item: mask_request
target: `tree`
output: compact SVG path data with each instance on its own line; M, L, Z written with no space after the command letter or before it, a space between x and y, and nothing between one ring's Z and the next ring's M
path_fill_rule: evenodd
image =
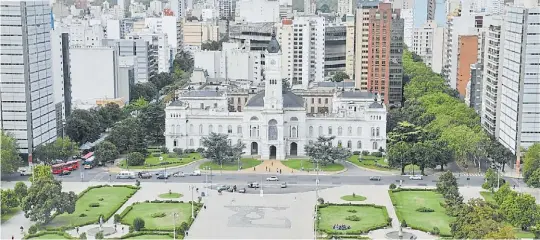
M175 80L172 74L167 72L164 72L160 73L151 78L149 81L154 84L158 91L162 90L165 86L172 84Z
M504 219L502 215L497 211L496 207L481 199L472 199L467 204L463 204L462 208L456 218L455 221L450 224L452 234L454 238L461 239L479 239L491 233L498 232L503 227L502 223Z
M506 197L500 206L500 209L503 214L508 222L515 226L525 230L532 226L535 226L539 218L539 209L534 197L532 195L524 193L519 193L515 195L510 197Z
M331 11L329 6L327 5L329 4L323 4L319 9L320 12L325 13L330 13L330 11Z
M17 182L14 188L14 192L19 202L22 202L22 199L27 195L28 191L28 189L25 183L23 182Z
M50 178L37 178L35 182L29 187L28 194L24 199L22 203L22 209L24 212L26 217L41 224L47 224L52 218L52 213L61 214L66 212L70 214L75 211L75 203L77 199L77 195L72 191L68 193L62 191L62 187L61 182Z
M536 188L540 188L540 169L536 169L529 177L526 183L527 183L528 186Z
M412 160L410 149L412 148L412 144L404 142L397 142L397 143L389 145L388 150L388 163L390 167L399 168L401 168L401 174L404 175L405 173L405 168L408 164L412 163L411 158Z
M529 179L535 170L540 169L540 143L535 143L527 149L527 151L524 156L524 160L523 173L524 180L528 185L537 184L530 181L529 180Z
M201 49L204 50L213 51L217 51L221 50L221 42L215 41L207 41L203 43L202 42Z
M94 114L89 111L80 109L74 109L71 114L66 120L66 135L71 139L79 144L83 144L87 142L92 142L98 139L100 135L100 124L98 118Z
M174 60L173 65L174 70L176 75L179 71L191 73L193 70L194 65L194 61L192 55L188 52L183 50L179 52L178 52Z
M1 137L0 141L1 149L0 147L1 174L9 174L17 171L18 167L22 166L21 158L18 151L18 145L14 137L4 131L0 131Z
M143 229L145 225L145 221L142 218L138 217L133 220L133 227L135 231L139 231Z
M436 183L437 191L438 192L440 193L444 196L448 195L449 192L450 194L451 188L457 188L458 186L457 180L451 171L446 171L446 172L442 174L439 178L438 182Z
M162 144L166 141L163 133L165 132L165 108L164 104L158 102L156 103L152 103L147 106L141 110L138 116L143 130L147 140L152 143L158 144Z
M487 189L493 192L494 188L504 184L504 179L498 177L497 175L498 174L494 172L493 169L489 168L486 172L484 177L485 181L482 185L482 188ZM499 182L499 183L497 182L498 180Z
M349 79L350 77L344 72L340 72L342 71L338 72L337 72L333 75L332 80L334 82L341 82L345 80L345 79Z
M505 166L505 165L509 163L514 159L515 159L515 155L498 141L494 137L490 137L490 141L488 143L486 151L487 153L487 157L491 159L494 162L501 166L501 171L504 172Z
M133 153L129 153L127 157L127 164L130 166L140 166L144 164L145 163L145 159L144 155L138 152L131 152Z
M95 234L95 239L104 239L104 235L103 231L100 231Z
M109 141L115 145L120 153L133 152L139 152L145 154L146 152L146 145L144 133L139 119L134 117L129 117L115 124L112 128L109 135L106 140Z
M52 174L52 170L50 166L44 165L37 165L33 167L33 174L31 178L30 178L34 184L37 180L42 179L54 179L53 175Z
M116 146L112 143L108 141L103 141L96 145L95 153L96 159L100 162L111 162L115 160L118 157L119 153Z
M1 212L2 214L6 213L9 209L19 206L19 201L16 194L14 190L10 189L0 189L1 199Z
M389 144L394 144L398 142L415 143L419 142L424 140L425 135L425 130L421 127L411 123L407 122L399 122L397 126L393 130L392 132L388 134L388 140Z
M110 127L115 123L123 119L125 115L124 114L123 110L120 108L118 104L114 103L107 103L107 104L103 106L98 108L95 115L99 116L101 124L101 128L104 130Z
M34 151L35 156L42 162L46 164L51 164L53 160L59 159L62 160L66 160L78 154L79 150L77 144L68 137L63 138L59 136L54 142L43 144L38 146Z
M327 137L319 136L316 142L306 145L305 148L306 155L309 156L311 161L321 164L323 166L334 163L339 160L346 160L352 155L349 149L343 148L338 146L334 147L332 143L336 136Z
M289 81L289 79L282 79L282 91L285 92L290 91L291 87L291 85Z
M510 187L508 183L504 183L494 194L493 197L495 201L498 205L501 205L507 197L509 197L514 198L517 194L517 193L513 191Z
M208 137L202 137L202 144L205 149L202 153L202 156L218 164L229 163L236 161L240 157L245 146L243 143L238 143L234 145L230 144L227 134L217 134L212 132Z
M142 83L138 83L134 85L130 88L130 101L132 101L137 99L142 98L149 102L157 98L158 96L158 90L155 85L151 82L146 82Z

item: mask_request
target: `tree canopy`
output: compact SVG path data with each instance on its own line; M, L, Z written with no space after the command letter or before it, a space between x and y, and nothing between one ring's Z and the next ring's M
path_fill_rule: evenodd
M39 145L34 151L35 157L45 164L52 164L53 160L67 160L79 153L77 144L68 137L63 138L59 136L54 142Z
M306 145L305 148L306 155L309 156L311 161L316 162L323 166L334 163L339 160L346 160L352 155L349 149L338 146L333 146L332 142L335 138L335 136L327 137L323 136L319 136L316 142Z
M139 152L145 154L146 152L146 147L145 134L140 121L137 117L129 117L115 124L112 128L109 135L106 139L108 141L115 145L120 153Z
M142 98L149 102L157 98L158 96L158 88L151 82L145 82L143 83L137 83L130 88L130 101L132 100L136 100L140 98Z
M540 178L537 176L540 176L540 143L536 143L527 149L527 151L524 156L523 174L524 180L529 186L540 187Z
M74 109L71 114L66 120L66 135L71 139L81 145L87 142L92 142L98 139L100 135L101 131L99 119L94 113L87 110L79 109Z
M118 157L119 153L117 147L112 143L108 141L103 141L96 145L95 152L95 156L98 162L112 162Z
M77 195L72 191L68 193L62 191L62 186L61 182L50 178L37 178L37 180L32 184L28 190L28 194L24 199L21 206L26 217L33 221L43 224L47 223L52 219L53 213L60 214L65 212L72 213L75 211L75 203L77 199Z
M218 134L213 132L207 137L202 137L202 144L205 149L202 153L202 157L209 159L215 163L220 164L232 163L240 158L242 154L246 144L238 143L233 145L228 138L227 134Z
M337 72L333 75L331 80L334 82L341 82L345 80L345 79L349 79L350 77L344 72L340 72L342 71L338 72Z
M18 149L18 145L14 137L4 131L0 131L1 137L0 141L1 146L0 150L1 172L3 174L7 174L11 173L16 172L18 168L22 165L22 160L19 154Z

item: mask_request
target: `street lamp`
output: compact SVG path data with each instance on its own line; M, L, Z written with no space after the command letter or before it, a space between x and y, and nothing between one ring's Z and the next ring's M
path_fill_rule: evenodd
M176 218L178 217L178 213L174 212L176 213L173 213L174 228L173 229L173 239L176 240Z
M206 196L207 196L211 195L208 193L210 193L208 189L209 182L208 179L208 173L210 170L210 178L212 177L211 168L212 167L207 166L203 168L205 171L205 184L206 188L205 192ZM211 185L210 183L210 190L212 186Z
M191 217L192 219L196 218L194 216L194 206L193 195L193 191L195 187L196 186L190 185L191 193Z

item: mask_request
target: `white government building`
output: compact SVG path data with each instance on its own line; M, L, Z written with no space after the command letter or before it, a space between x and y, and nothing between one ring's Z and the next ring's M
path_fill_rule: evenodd
M337 136L332 144L356 151L376 151L380 148L386 149L386 108L380 99L376 99L376 95L367 92L349 91L337 91L333 94L331 111L324 114L307 114L305 99L290 91L284 91L282 87L281 60L281 52L279 44L273 35L267 50L264 89L247 100L242 112L229 111L228 92L219 90L195 90L187 91L166 107L166 126L165 135L167 148L171 150L175 148L192 149L202 147L202 138L208 136L211 132L228 134L231 145L242 141L246 146L245 155L256 155L263 159L276 159L283 160L290 156L305 156L304 146L317 140L317 136Z

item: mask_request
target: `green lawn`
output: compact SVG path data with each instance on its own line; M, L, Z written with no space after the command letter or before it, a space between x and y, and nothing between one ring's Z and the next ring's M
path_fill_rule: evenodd
M350 195L346 195L341 197L342 200L349 201L363 201L367 199L366 197L356 194L354 195L356 196Z
M383 171L392 171L397 169L389 168L389 167L387 162L385 162L383 157L365 156L356 155L352 155L349 159L350 162L358 166L371 169ZM362 160L360 162L359 160L360 156Z
M240 163L242 169L247 169L252 168L262 163L261 161L256 159L250 158L241 158ZM220 164L217 164L213 162L209 161L204 163L199 166L199 169L206 169L204 168L209 167L213 170L220 170L221 168ZM233 162L235 163L227 164L223 164L223 170L227 170L234 171L238 170L238 162Z
M480 193L482 197L483 197L485 201L495 203L495 201L493 197L494 194L491 192L485 191L481 191Z
M136 217L142 218L145 222L145 229L158 230L169 230L173 229L174 225L173 213L178 213L178 217L176 218L177 226L178 226L183 222L187 223L191 215L191 205L188 203L141 203L139 204L134 204L132 210L120 221L124 224L128 225L132 225L133 221ZM154 213L165 213L167 216L156 218L150 216Z
M126 201L127 197L136 191L135 189L124 187L102 187L91 189L77 200L74 213L70 214L65 213L57 216L47 225L52 227L69 226L77 226L86 225L90 221L97 223L101 214L105 216L113 211L115 211ZM99 207L89 207L90 203L99 203ZM81 217L81 214L87 215ZM98 200L102 198L102 202Z
M168 235L164 235L150 234L144 234L146 235L141 235L133 237L127 238L128 239L171 239L173 238ZM177 239L182 236L178 235L177 234Z
M282 163L286 166L297 170L302 170L302 166L304 169L304 171L314 171L316 167L316 163L313 163L308 160L310 159L289 159L285 161L280 162ZM319 165L321 171L333 172L334 171L340 171L344 169L345 168L342 164L336 163L332 163L334 164L329 164L325 166L321 165Z
M519 228L515 228L514 230L515 234L515 237L519 239L524 239L522 238L530 239L534 239L534 233L526 231L524 231Z
M15 215L21 210L19 207L14 208L8 209L6 213L1 214L1 221L2 223L8 220Z
M179 198L183 196L182 194L178 193L170 192L172 193L164 193L159 195L160 198Z
M348 233L354 233L360 231L365 232L371 229L380 228L387 225L388 214L385 208L378 208L370 206L340 205L332 205L319 208L320 217L318 226L318 230L322 230L328 233L332 232L345 234ZM333 230L334 224L343 224L351 226L351 229L347 230ZM347 216L357 215L360 219L359 221L354 221L346 220ZM357 212L349 212L349 210L355 211Z
M409 227L425 231L429 231L436 227L438 227L442 235L450 235L450 227L449 225L453 218L445 214L445 209L439 204L444 201L442 195L432 191L401 191L399 192L390 192L391 198L400 222L404 219ZM419 212L415 210L421 207L426 207L434 210L434 212Z
M183 155L183 157L169 157L169 153L163 153L159 156L164 157L162 161L160 161L158 156L153 156L154 153L151 153L145 160L145 166L127 166L126 160L122 160L120 164L120 168L139 169L154 169L168 167L178 166L187 164L201 159L201 155L198 153L192 153ZM170 164L160 165L161 162L168 162Z
M64 237L64 236L56 234L45 234L37 237L29 238L30 239L68 239Z

